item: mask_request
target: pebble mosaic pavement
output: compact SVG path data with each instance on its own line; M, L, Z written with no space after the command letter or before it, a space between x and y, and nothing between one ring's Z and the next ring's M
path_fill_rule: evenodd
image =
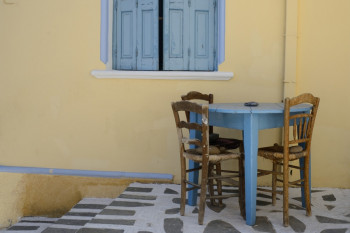
M147 184L133 183L118 197L114 199L96 198L85 198L73 207L70 211L60 218L30 217L22 217L18 223L6 229L0 231L0 233L121 233L214 233L277 232L350 233L350 189L312 189L312 217L305 217L305 210L300 207L300 189L290 189L290 226L286 228L282 226L282 197L278 196L276 207L271 205L271 198L267 195L258 193L257 204L257 218L256 225L251 227L246 225L239 213L238 198L232 198L224 200L225 206L221 208L214 208L207 205L205 212L204 225L197 225L197 207L186 206L185 216L179 215L180 186L173 184ZM233 188L225 188L224 192L238 192Z

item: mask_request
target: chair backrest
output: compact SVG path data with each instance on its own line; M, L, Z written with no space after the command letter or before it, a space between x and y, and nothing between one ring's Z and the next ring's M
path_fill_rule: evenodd
M285 101L284 124L284 153L289 153L289 145L294 144L305 143L305 149L307 153L309 153L311 145L312 134L317 112L320 99L318 97L314 97L312 94L306 93L293 98L286 98ZM312 104L312 110L308 113L301 113L295 114L291 113L290 109L291 107L303 103ZM290 124L292 124L292 131L290 134Z
M205 101L209 104L212 104L214 100L213 94L203 94L199 92L195 91L191 91L186 94L187 95L182 95L181 98L183 100L188 100L186 101L195 100L201 100ZM212 134L213 132L213 128L211 125L209 128L209 134ZM189 111L188 113L187 111L186 116L188 119L189 121L190 114L189 116Z
M185 149L186 149L191 145L195 145L202 148L202 155L209 155L209 147L208 114L208 104L201 105L199 104L187 101L179 101L171 103L172 107L174 116L178 135L180 151L180 156L183 157L183 153ZM201 124L192 122L189 121L187 117L184 117L187 112L193 112L201 115L202 119ZM196 138L192 139L186 137L189 133L190 130L195 130L201 132L202 138L201 140ZM181 112L186 113L181 115Z

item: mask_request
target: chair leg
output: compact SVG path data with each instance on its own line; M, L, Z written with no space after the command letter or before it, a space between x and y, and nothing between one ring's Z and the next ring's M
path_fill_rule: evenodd
M311 208L310 193L310 189L309 172L309 156L307 156L305 157L304 172L304 192L305 198L306 210L306 214L307 216L311 216Z
M283 164L283 222L285 227L289 226L289 200L288 202L289 194L288 190L289 184L289 165L288 161L285 160Z
M278 161L273 161L273 166L272 181L272 205L275 206L276 202L276 190L277 176L276 171L277 173L277 164L276 162Z
M217 191L219 196L223 195L222 194L222 183L221 179L217 179L216 181L217 187ZM219 176L221 176L221 163L219 162L217 163L216 164L216 174ZM222 198L220 198L218 199L219 205L220 206L222 206L223 205Z
M245 177L244 164L244 160L241 156L241 158L239 158L239 202L241 217L242 215L243 219L246 219L245 199Z
M206 191L208 172L208 163L202 163L202 170L201 187L200 198L199 205L198 222L198 224L203 225L204 215L205 209L206 195Z
M180 215L183 216L185 212L186 198L186 182L185 184L186 176L186 161L183 157L181 160L181 194L180 211Z
M208 186L210 197L214 196L214 189L213 185L214 187L213 179L208 179ZM213 177L213 173L214 165L215 164L209 163L208 174L209 177ZM215 206L216 205L215 200L216 199L210 198L210 202L212 206Z

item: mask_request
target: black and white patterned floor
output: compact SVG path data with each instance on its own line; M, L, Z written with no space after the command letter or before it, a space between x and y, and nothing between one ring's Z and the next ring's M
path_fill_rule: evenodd
M282 201L280 195L276 205L272 207L270 197L263 194L258 194L257 207L257 218L256 225L252 227L246 225L239 213L238 198L224 199L225 207L220 209L207 206L205 212L204 225L197 225L197 215L198 209L187 205L185 216L179 216L180 185L170 184L147 184L133 183L118 197L114 199L92 198L85 198L78 203L66 214L58 219L39 217L24 217L16 224L5 230L0 230L0 233L79 233L195 233L226 233L249 232L311 232L334 233L350 233L350 189L313 189L312 194L312 217L306 217L304 209L300 208L300 189L290 189L290 226L286 228L282 226ZM237 190L228 187L225 192L236 192Z

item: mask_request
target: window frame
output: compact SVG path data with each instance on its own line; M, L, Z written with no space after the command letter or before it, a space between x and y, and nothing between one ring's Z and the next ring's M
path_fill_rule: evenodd
M113 0L101 0L101 26L100 55L100 59L106 66L106 70L92 70L91 73L95 78L140 79L164 79L187 80L230 80L234 76L233 72L209 71L161 71L163 70L155 71L135 71L113 70L112 67L112 48L113 6ZM221 48L224 46L225 38L223 35L220 40L220 36L219 38L218 48L221 47L218 51L218 64L220 64L224 61L225 51ZM225 0L217 0L224 3L218 10L221 14L225 14ZM219 33L222 34L222 30L226 29L224 23L218 26Z

